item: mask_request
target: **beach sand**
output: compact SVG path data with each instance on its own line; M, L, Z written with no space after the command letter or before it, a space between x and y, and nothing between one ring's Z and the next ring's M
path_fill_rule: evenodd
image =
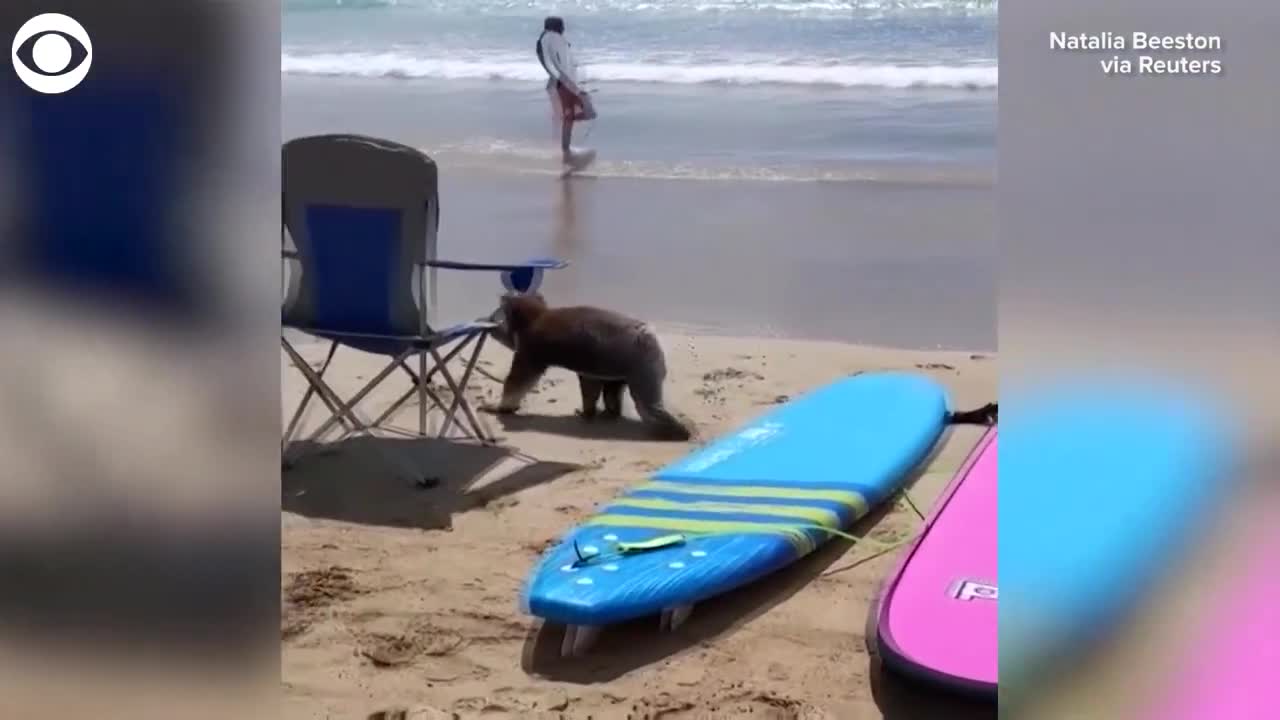
M880 676L864 645L865 623L875 591L901 551L883 551L914 536L933 501L981 435L982 427L956 426L905 495L855 526L862 543L834 542L778 575L697 607L688 622L675 633L659 635L656 618L606 632L585 659L561 660L558 632L542 629L518 608L521 585L542 551L597 507L698 444L647 441L635 419L587 424L575 417L578 386L569 372L552 369L518 416L504 421L485 415L509 450L440 441L373 439L350 440L304 458L283 474L283 678L287 718L488 718L645 719L994 717L994 709L969 709L956 699L930 698ZM882 369L920 370L946 383L954 408L969 409L997 398L995 355L879 349L832 342L662 334L669 364L668 404L696 422L702 441L710 440L799 393L845 375ZM327 377L347 396L381 368L383 359L342 349ZM306 385L282 356L284 412L291 414ZM505 374L510 352L490 342L482 366L500 379ZM394 469L385 449L430 474L424 487ZM477 374L468 391L477 402L496 399L500 385ZM371 398L368 410L399 395L406 385L392 382ZM308 360L318 365L326 348L313 344L303 348ZM400 414L397 425L416 429L416 407ZM624 414L636 417L628 399Z

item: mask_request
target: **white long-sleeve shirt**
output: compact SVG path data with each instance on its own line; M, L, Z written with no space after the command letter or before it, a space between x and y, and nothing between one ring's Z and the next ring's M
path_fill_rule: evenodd
M551 74L547 86L550 90L554 85L556 80L560 80L570 91L576 94L581 94L578 82L576 62L574 58L569 44L562 34L548 31L543 34L539 42L542 52L543 59Z

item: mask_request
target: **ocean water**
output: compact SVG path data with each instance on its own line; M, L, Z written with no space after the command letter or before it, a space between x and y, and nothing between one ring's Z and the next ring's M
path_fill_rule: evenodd
M286 135L339 128L373 131L418 145L453 164L549 172L558 151L542 70L533 52L545 15L562 15L600 117L580 129L574 141L600 151L594 172L601 175L816 180L989 179L995 172L997 2L981 0L382 0L284 0L282 63Z
M284 0L282 73L284 137L324 132L360 132L397 140L428 151L441 168L441 253L457 260L497 260L552 255L570 260L570 268L549 274L544 290L559 304L586 303L617 308L661 325L740 335L781 335L906 347L987 350L995 347L995 255L996 4L970 0ZM598 161L574 182L559 182L559 144L534 47L546 14L562 16L601 117L576 133L575 142L598 149ZM499 283L456 272L440 277L441 306L451 320L490 313Z

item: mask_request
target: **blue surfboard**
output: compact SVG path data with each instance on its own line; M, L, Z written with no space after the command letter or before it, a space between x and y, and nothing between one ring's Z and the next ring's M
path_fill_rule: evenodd
M1053 384L1012 390L1009 407L1018 407L1016 414L1006 414L1000 461L999 515L1001 599L999 630L1002 693L1007 683L1020 692L1039 673L1057 674L1053 664L1103 638L1130 612L1139 607L1190 545L1199 541L1210 520L1234 488L1228 469L1233 431L1214 401L1177 383L1143 374L1085 376Z
M534 616L573 627L596 627L683 608L759 579L809 554L833 536L827 529L843 530L898 490L913 469L928 457L944 428L948 404L944 388L928 377L914 373L878 372L842 379L794 399L656 473L650 481L628 491L573 530L544 556L532 573L524 591L524 608Z

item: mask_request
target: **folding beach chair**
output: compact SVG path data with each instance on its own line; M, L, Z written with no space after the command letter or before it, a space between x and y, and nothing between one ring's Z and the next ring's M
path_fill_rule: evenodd
M336 428L340 439L381 429L407 402L418 398L418 437L428 436L428 412L437 408L445 416L437 437L446 437L455 428L465 437L491 444L495 440L464 394L493 322L473 321L441 328L434 327L437 269L501 272L508 293L536 291L543 270L565 267L563 261L543 259L511 264L469 263L438 260L436 252L439 210L437 166L427 155L410 147L380 139L355 135L325 135L292 139L283 147L283 261L290 271L281 325L329 341L328 354L318 370L311 367L282 333L282 347L309 385L282 438L282 456L287 465L290 445L313 396L326 405L331 415L305 439L314 443ZM391 358L387 365L350 398L344 401L323 378L339 345ZM364 419L355 409L376 387L398 370L407 375L413 385L371 422ZM471 347L460 379L451 374L447 364ZM438 374L449 390L446 400L429 383Z

